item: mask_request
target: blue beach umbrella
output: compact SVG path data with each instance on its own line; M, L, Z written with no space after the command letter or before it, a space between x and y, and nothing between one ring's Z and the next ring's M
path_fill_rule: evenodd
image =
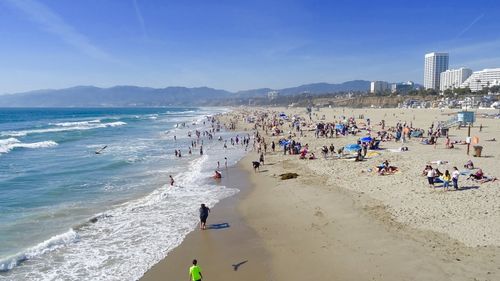
M362 149L360 145L358 144L349 144L344 147L344 151L349 152L356 152L361 149Z
M372 138L368 136L366 137L364 137L359 140L362 142L368 143L372 141Z

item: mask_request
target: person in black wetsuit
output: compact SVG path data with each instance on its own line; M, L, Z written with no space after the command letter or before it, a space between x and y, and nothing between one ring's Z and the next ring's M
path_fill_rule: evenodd
M199 210L200 216L200 228L201 230L205 230L206 228L206 221L210 212L210 208L204 205L206 204L201 204L201 206Z

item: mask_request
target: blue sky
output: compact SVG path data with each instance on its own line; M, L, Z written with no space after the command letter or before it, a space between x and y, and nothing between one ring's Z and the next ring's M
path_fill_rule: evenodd
M104 87L119 85L133 85L157 87L176 86L206 86L234 91L262 87L281 88L316 82L336 83L354 79L422 82L424 53L432 51L450 52L450 67L466 66L476 70L500 66L500 1L404 1L271 1L210 1L100 0L0 0L0 94L47 88L60 88L78 85L94 85Z

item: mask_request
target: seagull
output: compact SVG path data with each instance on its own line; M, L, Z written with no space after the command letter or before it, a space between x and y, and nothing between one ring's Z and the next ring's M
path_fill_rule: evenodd
M102 151L107 148L107 145L105 146L100 149L96 151L95 150L95 154L101 154Z

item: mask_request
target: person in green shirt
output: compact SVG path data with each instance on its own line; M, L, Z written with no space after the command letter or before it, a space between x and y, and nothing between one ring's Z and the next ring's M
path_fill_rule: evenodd
M202 276L201 269L197 264L197 260L195 258L192 263L193 264L189 269L190 281L200 281L202 280Z

